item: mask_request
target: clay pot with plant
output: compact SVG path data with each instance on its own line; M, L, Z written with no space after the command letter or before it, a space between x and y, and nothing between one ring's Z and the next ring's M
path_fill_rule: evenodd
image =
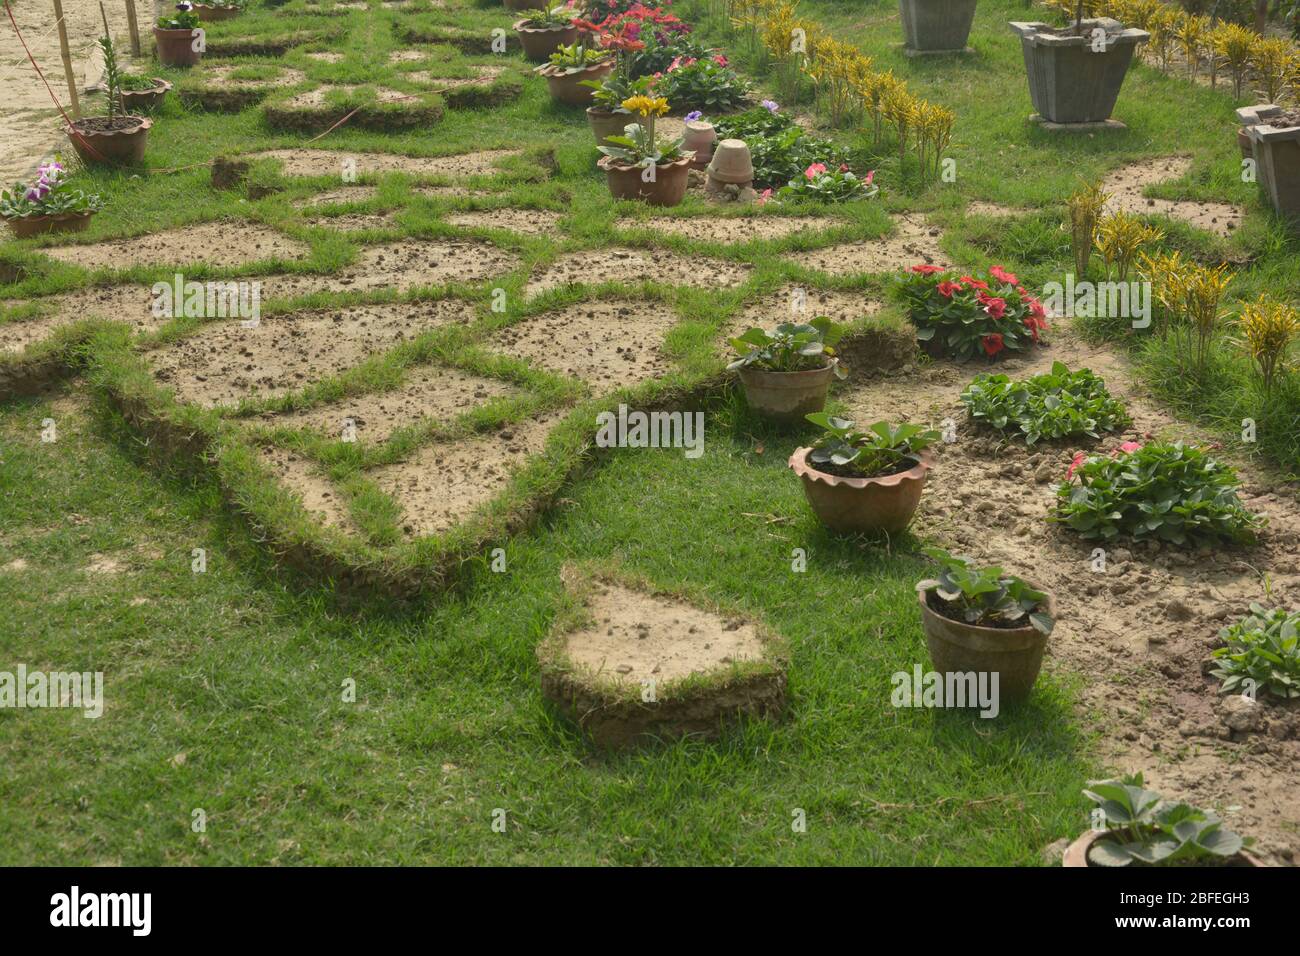
M152 112L160 107L173 87L166 79L130 74L124 74L121 79L121 87L119 99L123 113Z
M579 42L571 45L560 46L548 57L548 62L535 68L535 72L547 79L549 92L553 99L564 104L587 106L593 102L593 90L589 81L602 80L613 72L615 65L614 52Z
M74 185L58 157L38 168L37 177L30 184L16 183L11 190L0 190L0 214L15 237L21 239L50 233L79 232L88 228L92 217L104 206L98 195L88 194Z
M622 135L609 136L599 149L604 155L597 165L606 172L608 188L614 199L641 200L651 205L665 207L675 206L684 200L693 153L683 150L681 138L674 141L659 140L655 132L655 119L669 109L666 99L643 96L633 96L622 104L635 118Z
M1084 19L1085 0L1079 0L1073 24L1059 29L1042 22L1013 22L1009 25L1021 38L1032 103L1041 120L1066 126L1103 123L1110 118L1126 75L1138 46L1151 38L1149 32L1125 27L1113 18Z
M740 357L729 364L728 369L737 371L749 406L765 418L784 424L802 423L807 415L823 410L831 380L846 378L846 371L835 356L834 346L843 335L844 329L826 317L817 317L806 323L782 323L771 330L752 328L729 342Z
M181 67L195 66L201 61L202 53L200 19L189 2L176 3L176 15L159 18L153 30L159 62L164 66Z
M105 93L106 116L84 117L70 122L67 133L77 154L85 164L138 164L143 160L152 119L123 113L122 104L122 73L111 38L106 33L98 42L104 57Z
M1054 627L1053 602L1051 596L997 566L979 566L967 558L952 555L940 548L928 547L923 552L940 564L939 577L917 583L918 598L929 654L937 673L997 674L996 692L1004 702L1027 699L1037 678L1047 640Z
M541 10L515 22L513 28L518 36L526 58L535 62L546 62L551 54L563 46L575 44L579 37L579 30L574 21L575 16L571 4L554 2L544 6Z
M1214 813L1182 802L1166 801L1159 793L1146 789L1141 772L1123 778L1091 784L1082 794L1098 806L1092 811L1093 827L1070 844L1064 852L1063 867L1085 867L1264 866L1247 848L1254 842L1227 829Z
M821 412L806 415L806 419L823 430L823 434L812 446L797 449L788 460L791 468L800 478L810 506L824 526L838 533L899 534L908 526L918 506L932 460L928 447L940 438L939 432L908 423L895 426L885 422L874 423L862 432L855 430L854 422Z
M246 0L207 0L207 2L193 4L193 10L201 22L220 22L232 19L239 16L243 12L246 5Z

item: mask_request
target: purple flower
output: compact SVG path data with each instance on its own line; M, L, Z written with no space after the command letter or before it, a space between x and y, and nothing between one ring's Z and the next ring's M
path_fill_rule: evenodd
M702 111L697 110L688 113L685 117L685 122L692 122L700 120L702 117Z
M191 3L182 1L176 4L176 9L183 13L190 12L193 8Z
M768 100L764 100L759 104L773 114L778 113L779 107L775 101Z
M25 196L28 201L35 202L39 201L42 197L40 193L38 192L36 187L30 187Z

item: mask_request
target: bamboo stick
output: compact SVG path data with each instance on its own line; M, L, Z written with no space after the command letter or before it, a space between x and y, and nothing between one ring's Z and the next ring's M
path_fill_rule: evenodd
M81 118L79 99L77 91L77 83L72 62L61 0L53 0L62 59L71 102L72 115L75 120Z

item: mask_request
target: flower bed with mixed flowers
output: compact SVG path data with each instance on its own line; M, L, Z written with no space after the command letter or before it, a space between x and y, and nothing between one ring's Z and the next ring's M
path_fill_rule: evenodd
M919 340L948 355L964 360L984 355L991 359L1006 351L1022 351L1039 343L1042 331L1049 329L1045 307L1021 285L1017 277L999 266L992 266L986 276L961 275L938 266L919 264L906 271L895 287L895 294L907 310Z

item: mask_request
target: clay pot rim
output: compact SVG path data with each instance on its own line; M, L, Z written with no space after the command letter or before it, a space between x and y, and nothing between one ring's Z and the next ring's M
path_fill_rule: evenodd
M564 32L570 30L577 30L576 25L570 24L566 26L557 26L537 27L523 26L529 21L526 17L515 22L512 27L516 32L523 33L541 33Z
M139 125L131 129L102 131L98 130L84 130L76 125L88 117L71 121L70 126L77 130L78 134L84 137L105 138L116 136L132 136L148 130L153 126L152 118L129 115L125 118L137 120ZM153 93L157 91L140 91Z
M1082 867L1102 869L1108 869L1100 866L1094 867L1088 862L1088 851L1097 840L1107 836L1109 831L1088 830L1079 836L1066 847L1062 857L1062 867ZM1245 860L1250 867L1266 868L1267 864L1243 848L1237 855ZM1150 869L1159 869L1159 867L1150 867Z
M16 222L21 223L59 222L76 219L89 218L95 215L100 210L87 210L78 212L68 212L56 214L43 214L15 217L3 217L6 223Z
M582 67L573 68L569 67L560 67L550 63L542 64L533 68L534 72L546 77L553 77L557 78L575 76L596 70L613 69L614 65L614 59L610 58L604 61Z
M619 163L609 156L603 156L597 163L598 167L606 171L628 172L644 168L640 165L625 165ZM694 157L694 151L688 151L691 155L684 155L680 158L671 162L656 164L655 169L670 169L691 162Z
M923 614L927 613L942 621L957 625L977 635L995 638L1005 638L1011 636L1025 636L1031 633L1038 635L1046 642L1051 635L1044 635L1031 624L1013 628L997 628L971 624L965 621L948 617L932 608L928 603L927 598L929 591L919 587L923 582L917 582L916 591ZM1027 582L1031 587L1044 593L1045 597L1039 607L1055 619L1056 613L1056 604L1054 596L1051 592L1038 587L1031 582Z
M152 31L156 34L160 34L170 36L179 34L183 34L187 36L192 36L195 29L202 29L200 28L187 29L185 28L163 28L154 26Z
M153 88L142 90L123 90L122 95L129 96L153 95L172 91L173 85L167 80L160 77L148 77L154 84Z
M842 486L859 490L873 486L880 487L894 487L906 481L921 480L925 479L929 470L933 467L933 457L928 449L921 452L919 461L906 471L892 475L867 478L852 478L833 475L820 471L807 462L807 457L813 448L809 446L799 448L791 455L787 465L802 479L809 482L820 482L832 488Z

